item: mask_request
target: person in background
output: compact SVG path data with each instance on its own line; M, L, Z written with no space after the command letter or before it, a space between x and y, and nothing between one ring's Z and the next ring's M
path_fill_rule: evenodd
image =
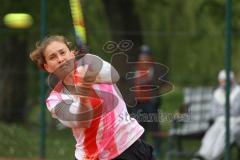
M145 91L149 90L153 90L153 85L154 87L156 80L160 77L158 77L154 63L155 62L151 51L147 45L142 45L140 51L139 57L135 67L136 67L135 78L134 82L135 88L135 98L137 102L137 105L133 108L130 109L130 112L136 115L138 114L144 116L146 115L147 119L143 117L139 117L138 122L144 127L145 131L141 138L145 140L147 135L149 134L152 139L154 147L154 152L155 157L159 157L160 155L160 140L158 134L160 129L160 125L158 117L159 107L160 109L161 100L159 96L153 95L157 92L155 87L155 92L143 92L145 89Z
M211 113L214 120L214 122L212 126L208 129L204 136L202 140L201 146L199 150L193 160L216 160L220 159L224 151L225 143L225 104L226 98L225 100L226 94L225 95L226 78L226 74L225 70L221 70L218 75L219 87L214 91L212 105L212 109ZM236 135L239 130L240 124L240 90L240 86L236 83L234 75L234 74L231 70L230 74L230 78L231 84L229 100L230 104L230 143L232 144L235 140Z

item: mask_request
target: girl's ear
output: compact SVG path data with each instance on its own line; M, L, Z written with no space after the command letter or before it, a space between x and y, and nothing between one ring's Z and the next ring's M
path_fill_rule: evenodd
M50 71L48 64L44 63L43 67L44 67L45 70L49 73L51 73L51 69Z
M71 58L75 58L75 54L76 52L77 51L73 50L69 53L71 54Z

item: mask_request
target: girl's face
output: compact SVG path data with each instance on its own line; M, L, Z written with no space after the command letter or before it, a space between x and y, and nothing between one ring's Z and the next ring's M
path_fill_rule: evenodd
M50 73L56 72L58 68L58 70L60 70L64 69L64 67L69 69L69 65L71 69L73 64L72 62L74 61L69 61L74 59L74 53L70 51L66 44L62 42L56 41L52 42L45 48L44 55L46 63L44 64L44 68Z

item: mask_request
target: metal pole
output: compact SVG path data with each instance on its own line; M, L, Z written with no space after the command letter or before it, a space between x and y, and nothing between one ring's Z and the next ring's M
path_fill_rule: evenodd
M225 35L225 68L227 76L226 87L226 96L225 113L225 117L226 121L225 122L226 128L225 147L225 160L231 160L230 147L230 131L229 126L230 120L229 122L230 114L230 108L229 97L231 85L230 82L230 78L229 73L231 69L231 63L232 45L231 47L232 34L231 30L232 24L232 1L230 0L226 0L226 14L225 18L226 22Z
M45 150L46 132L46 128L45 111L45 91L45 73L41 71L40 74L40 94L41 98L40 102L41 108L40 125L41 130L40 133L40 159L45 159L46 154ZM41 0L40 10L41 14L40 33L40 38L41 40L45 37L46 33L46 0Z

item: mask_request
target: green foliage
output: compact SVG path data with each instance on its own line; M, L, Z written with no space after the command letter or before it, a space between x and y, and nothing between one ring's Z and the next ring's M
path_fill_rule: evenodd
M216 84L216 75L220 69L224 68L225 40L224 34L225 30L225 0L193 0L195 1L187 0L181 1L177 0L165 1L151 1L151 2L143 0L139 1L136 0L136 10L141 18L145 42L153 48L157 61L167 65L170 69L170 78L176 85L211 85ZM239 18L237 18L240 4L235 0L233 2L233 27L234 31L233 38L233 68L235 72L238 72L239 66L239 54L237 54L239 41L238 34L236 34L239 27Z
M90 48L89 48L91 53L98 55L104 58L105 59L110 60L110 55L104 53L102 49L104 44L108 41L111 40L110 37L110 33L108 23L106 18L106 14L102 2L98 0L93 0L89 1L84 1L83 5L83 9L85 18L86 27L87 29L88 41Z
M210 85L216 85L217 72L224 67L225 41L224 33L225 31L225 0L160 0L135 0L135 12L140 16L143 32L144 42L150 45L158 62L165 64L169 67L169 78L172 83L177 86ZM37 157L38 153L38 132L35 130L31 130L14 125L9 126L4 124L0 124L0 136L1 140L0 151L1 156L17 157ZM100 0L85 0L83 4L84 17L88 35L88 40L90 48L90 52L109 60L110 56L103 53L102 47L106 41L111 40L111 36L104 6ZM8 29L2 25L0 42L5 42L9 35L18 34L22 40L28 41L28 51L32 50L35 44L40 38L40 0L20 0L16 1L2 0L0 14L1 20L5 14L12 12L26 12L32 15L34 22L33 28L21 31ZM69 5L69 1L62 1L52 0L47 2L47 34L61 34L67 36L70 40L74 41L73 27ZM47 144L49 147L47 153L53 160L57 155L57 159L72 159L73 151L73 143L72 136L68 131L59 133L48 133L49 138ZM240 4L237 0L233 0L233 46L232 65L235 72L239 73L240 64L239 43L239 31L240 21L239 16ZM29 65L27 69L28 77L28 100L30 100L30 106L33 106L31 100L37 103L39 92L38 72L35 66L29 60ZM178 106L182 99L181 88L176 87L174 91L164 96L163 104L161 108L163 112L176 112ZM31 116L34 125L38 126L38 118L36 115L39 111ZM24 57L28 58L28 52ZM5 55L1 51L1 56Z
M39 130L35 127L25 127L20 125L0 123L0 136L1 140L0 151L0 157L10 158L15 157L27 159L38 159L39 155ZM66 130L48 130L46 142L46 151L47 159L51 160L60 159L58 160L74 159L74 140L71 133L70 129Z

